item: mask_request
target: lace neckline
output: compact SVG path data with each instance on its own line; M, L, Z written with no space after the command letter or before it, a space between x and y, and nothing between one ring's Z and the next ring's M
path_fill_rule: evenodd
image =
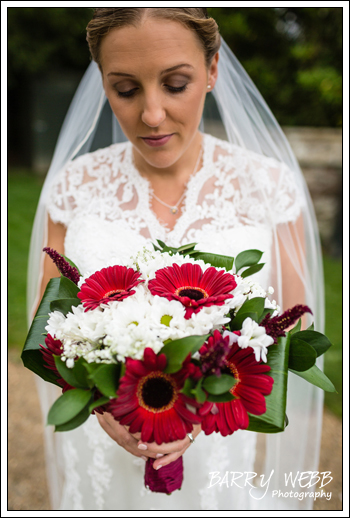
M198 184L205 175L209 168L210 154L212 137L206 134L202 134L202 146L203 150L201 167L195 173L190 176L185 189L185 195L183 201L180 215L176 220L172 229L167 224L161 221L153 211L151 200L153 190L149 180L145 177L141 175L135 166L132 153L132 144L127 141L125 153L125 163L129 171L132 176L132 180L138 195L139 202L138 207L142 216L147 223L153 239L167 236L170 240L170 235L173 238L181 236L181 231L185 226L190 214L193 210L192 198L191 194L197 192L197 188Z

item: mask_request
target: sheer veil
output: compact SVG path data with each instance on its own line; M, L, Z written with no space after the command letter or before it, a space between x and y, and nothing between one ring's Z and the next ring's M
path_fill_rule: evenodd
M273 263L275 274L272 283L276 293L275 298L282 307L283 299L281 246L293 264L295 273L303 283L306 302L312 309L316 329L322 332L324 322L322 261L316 221L308 191L297 161L283 132L260 94L245 71L224 41L222 41L219 63L219 77L212 94L216 104L214 117L205 111L202 129L210 133L212 122L220 123L229 141L256 153L272 157L285 164L293 171L298 190L301 214L298 222L280 225L274 224L267 192L261 187L261 203L265 206L274 235ZM109 107L102 86L101 76L96 63L91 62L78 88L65 119L58 140L52 162L41 193L32 233L28 271L28 319L30 323L38 300L38 291L42 274L43 256L42 250L47 238L47 222L46 201L53 181L57 174L68 161L94 149L100 133L109 134L107 145L126 140L114 115L106 124L104 114L108 113ZM269 474L274 470L274 490L285 487L285 473L317 470L322 418L323 392L290 374L287 412L290 424L282 434L266 436L265 457L262 473ZM38 380L44 416L52 402L49 384ZM269 501L262 499L258 504L259 509L280 509L278 500ZM306 499L293 504L298 509L312 509L312 499ZM259 175L253 176L259 188ZM301 224L302 238L299 230Z

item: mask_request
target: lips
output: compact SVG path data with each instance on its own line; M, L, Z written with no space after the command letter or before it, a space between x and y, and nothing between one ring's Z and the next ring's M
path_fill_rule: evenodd
M169 134L167 135L155 135L147 137L141 137L144 142L148 145L152 147L157 147L165 145L171 138L174 134Z

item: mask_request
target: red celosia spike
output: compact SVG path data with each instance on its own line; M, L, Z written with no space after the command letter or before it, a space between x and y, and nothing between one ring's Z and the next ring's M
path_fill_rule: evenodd
M74 267L73 267L65 260L63 256L53 249L49 248L50 247L46 247L42 250L47 253L57 267L61 274L69 279L76 284L78 284L80 277L79 271Z

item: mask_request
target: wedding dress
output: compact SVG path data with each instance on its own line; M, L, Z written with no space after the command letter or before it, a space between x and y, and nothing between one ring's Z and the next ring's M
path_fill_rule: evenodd
M269 196L275 225L296 221L300 210L296 187L291 172L288 167L274 159L265 157L209 135L203 134L203 157L200 169L189 179L181 215L171 231L158 220L151 207L151 188L148 180L141 176L133 164L131 143L121 143L83 155L70 162L55 179L47 203L47 210L54 222L61 222L66 226L65 253L79 268L83 276L103 267L115 264L121 264L143 247L160 239L172 247L195 241L199 250L236 256L240 251L253 248L263 251L264 268L253 277L266 289L273 284L272 250L273 233L264 206L260 204L256 184L249 175L259 175L260 184ZM144 461L131 455L113 441L100 426L95 416L91 416L84 425L73 431L54 434L47 428L47 448L53 509L68 510L251 510L258 508L281 509L286 504L256 500L258 493L245 481L243 473L254 472L261 447L257 442L258 434L246 431L239 431L225 438L216 433L206 437L202 432L184 454L184 481L181 489L170 496L152 493L143 487ZM214 483L228 472L242 473L242 477L231 485L232 473L226 484ZM288 432L290 437L303 433L301 420L290 424ZM58 388L52 385L48 389L53 392Z

